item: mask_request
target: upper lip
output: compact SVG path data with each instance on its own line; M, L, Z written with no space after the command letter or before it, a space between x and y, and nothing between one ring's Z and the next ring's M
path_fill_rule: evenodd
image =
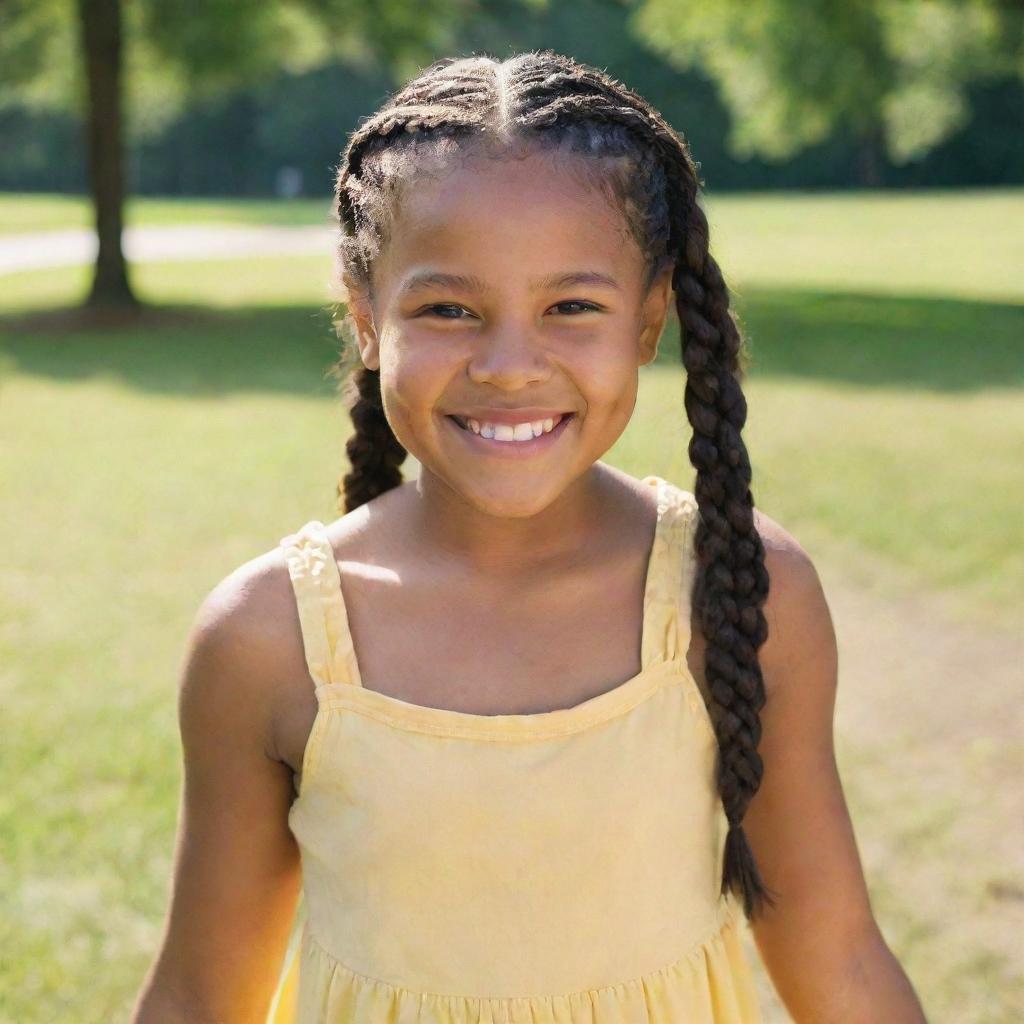
M511 409L487 409L478 407L465 410L461 410L448 414L464 419L472 419L485 423L512 425L549 419L556 419L564 415L571 415L571 411L556 409L546 409L538 407L527 407Z

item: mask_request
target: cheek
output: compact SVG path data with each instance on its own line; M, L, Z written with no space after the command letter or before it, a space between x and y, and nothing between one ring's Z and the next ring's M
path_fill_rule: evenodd
M638 364L635 356L625 344L619 344L585 352L573 361L571 371L592 410L602 409L609 416L614 417L624 409L627 416L634 406L638 381Z
M403 340L382 348L381 367L381 387L387 413L394 426L399 422L412 424L431 417L449 385L454 369L454 363L450 355L438 346L418 345Z

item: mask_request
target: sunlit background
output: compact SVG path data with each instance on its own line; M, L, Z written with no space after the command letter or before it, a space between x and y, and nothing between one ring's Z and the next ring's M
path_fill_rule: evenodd
M745 389L755 502L800 539L822 576L841 647L836 749L877 919L934 1021L1003 1024L1024 1020L1024 727L1024 36L1020 4L1002 2L594 0L377 0L212 0L190 5L149 0L36 0L0 6L0 506L5 544L0 564L0 684L5 715L0 813L0 1022L26 1024L126 1021L160 936L168 891L181 771L175 694L186 632L199 602L220 578L310 518L334 519L349 423L327 370L339 351L332 318L330 186L348 132L400 82L439 56L552 48L600 67L648 97L690 142L702 176L714 250L730 284L752 356ZM670 324L657 363L645 369L635 419L606 459L638 477L655 472L691 488L677 325ZM758 966L768 1021L789 1020Z

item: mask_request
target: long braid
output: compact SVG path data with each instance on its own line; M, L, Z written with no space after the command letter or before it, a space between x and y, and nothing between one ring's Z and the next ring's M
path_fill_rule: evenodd
M547 50L521 54L500 62L487 57L449 58L433 63L354 133L338 176L336 207L342 227L341 254L345 269L365 285L372 263L386 241L391 205L402 182L408 181L429 145L446 158L457 149L495 147L498 155L518 144L540 148L567 147L599 186L610 188L648 261L648 285L665 260L671 261L686 378L683 403L693 432L687 451L696 472L697 525L694 543L698 561L692 597L705 642L705 696L718 743L717 783L729 827L725 843L721 891L741 895L746 916L752 917L774 901L758 871L741 822L762 780L763 764L758 752L765 692L757 651L768 636L763 607L769 587L762 540L754 525L750 460L741 434L747 411L741 384L745 348L721 270L709 251L709 224L698 202L699 174L687 144L639 94L594 68ZM347 447L354 471L345 478L346 500L351 508L400 483L398 445L380 406L380 376L362 368L354 373L359 398L351 410L357 431Z
M717 263L708 252L707 220L695 201L690 205L685 262L677 292L677 309L683 328L683 359L688 375L683 400L693 432L687 452L697 471L695 491L700 515L695 540L699 563L693 596L706 642L705 679L713 704L713 718L720 749L718 784L729 825L725 848L722 888L742 893L746 915L774 902L759 873L742 826L743 817L762 780L763 764L757 749L761 736L760 712L766 699L757 650L769 635L762 608L769 589L763 542L754 524L750 461L741 434L748 410L740 384L742 339L729 306L728 291Z
M353 375L356 396L350 407L350 414L355 430L346 443L345 450L351 465L351 471L344 475L338 489L339 498L343 499L346 513L354 509L402 483L401 465L408 453L397 439L385 415L382 403L379 371L360 366Z

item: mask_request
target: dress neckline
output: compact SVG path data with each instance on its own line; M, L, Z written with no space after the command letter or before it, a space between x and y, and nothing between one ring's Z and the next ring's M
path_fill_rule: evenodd
M341 682L318 682L315 690L321 708L345 708L392 725L435 734L516 738L525 735L556 735L577 730L605 720L640 703L669 680L687 672L684 655L668 658L660 657L663 638L653 636L652 606L675 592L674 574L667 587L663 575L670 572L668 536L673 500L669 482L653 474L641 481L657 489L655 528L647 561L641 625L641 670L610 689L567 707L537 712L488 714L456 710L411 702L363 686L340 582L340 572L322 522L315 520L310 524L324 547L330 581L322 597L330 604L326 610L332 622L337 648L335 654L343 666ZM656 670L668 666L669 673Z

